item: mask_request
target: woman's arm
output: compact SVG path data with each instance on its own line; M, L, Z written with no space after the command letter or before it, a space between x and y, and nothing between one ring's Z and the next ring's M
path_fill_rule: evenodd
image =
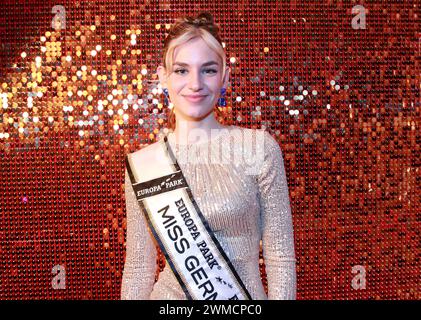
M155 245L148 230L144 215L139 206L128 175L127 169L125 169L125 193L127 221L126 254L124 269L122 278L121 297L122 300L148 300L154 284L156 267L156 250Z
M262 231L263 253L266 269L268 284L268 299L273 300L290 299L296 299L296 273L293 228L287 181L281 149L276 141L269 133L265 131L264 148L264 162L257 180L259 185L262 223Z

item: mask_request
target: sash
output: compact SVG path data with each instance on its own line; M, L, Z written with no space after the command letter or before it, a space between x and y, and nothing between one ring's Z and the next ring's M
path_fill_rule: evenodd
M212 231L196 202L168 142L167 136L159 141L145 148L143 152L127 155L125 160L128 173L139 205L146 218L150 229L166 258L172 270L188 299L193 300L252 300L251 296ZM135 169L141 167L139 171Z

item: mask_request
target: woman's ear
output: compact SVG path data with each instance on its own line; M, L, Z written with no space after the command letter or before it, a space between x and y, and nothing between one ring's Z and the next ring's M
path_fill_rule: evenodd
M223 88L227 88L228 83L229 81L231 68L230 67L226 67L225 72L224 78L223 81Z
M157 71L158 76L160 84L161 84L162 88L167 88L167 83L166 78L167 78L166 74L166 70L165 67L161 66L158 66Z

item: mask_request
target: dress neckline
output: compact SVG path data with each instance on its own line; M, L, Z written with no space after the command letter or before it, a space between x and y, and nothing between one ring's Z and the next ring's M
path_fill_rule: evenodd
M175 135L173 131L167 134L168 141L177 146L184 146L182 147L191 146L199 146L211 143L215 141L226 133L225 129L229 131L234 127L231 125L227 126L226 126L220 130L212 129L211 132L210 137L207 137L205 140L204 138L200 138L200 140L196 142L182 143L177 143L175 137ZM217 132L212 132L214 130Z

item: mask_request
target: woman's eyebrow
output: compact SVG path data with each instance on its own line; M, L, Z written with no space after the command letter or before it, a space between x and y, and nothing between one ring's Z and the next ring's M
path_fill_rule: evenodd
M219 64L215 61L209 61L207 62L202 64L202 67L212 65L217 65ZM190 66L186 63L182 62L174 62L173 65L187 66Z

